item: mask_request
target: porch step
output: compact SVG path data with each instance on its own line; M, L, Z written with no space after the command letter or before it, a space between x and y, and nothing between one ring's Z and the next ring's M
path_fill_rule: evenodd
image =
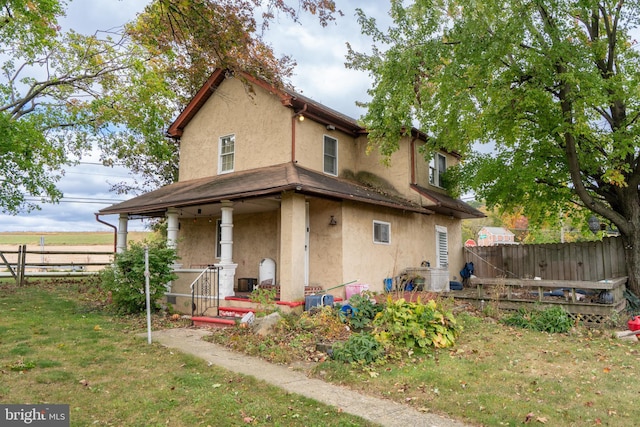
M230 306L226 307L219 307L219 312L220 316L229 317L243 317L246 313L251 312L255 313L256 309L251 307L233 307Z
M236 325L236 321L227 317L215 317L193 316L192 319L193 325L199 327L206 327L210 328L223 327L232 327Z

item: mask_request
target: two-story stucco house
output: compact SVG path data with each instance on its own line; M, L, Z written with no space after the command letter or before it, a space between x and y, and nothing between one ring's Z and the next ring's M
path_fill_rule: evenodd
M432 267L451 267L451 279L463 264L460 219L485 216L463 202L449 197L441 185L441 174L459 160L457 154L441 151L434 154L432 162L426 161L419 152L427 136L414 129L385 166L376 152L367 153L367 132L355 120L292 91L281 89L248 75L235 76L223 70L217 70L170 127L167 133L180 143L179 182L99 211L99 215L120 214L119 249L125 246L126 225L129 217L167 217L169 243L176 246L183 269L198 268L211 264L221 265L220 290L221 297L233 295L238 278L257 278L260 264L264 259L273 260L281 301L298 301L304 298L306 286L317 286L327 289L355 280L368 285L370 290L383 291L383 279L399 274L404 268L419 267L427 260Z

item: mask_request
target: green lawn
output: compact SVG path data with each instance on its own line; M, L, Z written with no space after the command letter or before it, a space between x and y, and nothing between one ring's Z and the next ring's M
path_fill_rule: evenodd
M596 426L601 425L625 427L639 424L640 407L637 403L639 390L640 343L615 338L615 331L626 329L624 316L618 319L618 327L609 329L590 329L577 324L570 332L553 334L506 326L498 320L502 313L492 307L489 317L462 303L444 298L441 303L453 308L463 330L453 347L428 351L425 355L406 349L387 362L365 365L344 363L317 355L313 343L339 330L334 323L315 321L319 316L327 316L326 310L299 322L300 327L283 326L264 339L248 330L240 328L213 332L212 339L241 351L282 362L290 359L298 353L311 360L322 360L313 371L317 378L336 383L376 396L412 406L418 410L445 414L473 425L496 426L518 426L523 424L559 426ZM321 333L310 342L307 338L315 334L314 323L319 324Z
M45 403L70 404L71 426L236 426L253 425L286 426L368 426L372 424L312 400L290 394L252 378L228 372L200 360L146 341L137 335L146 328L144 317L121 317L109 314L100 303L104 296L95 291L97 285L74 281L40 282L18 288L9 281L0 282L0 308L2 315L0 326L0 403L31 404ZM154 318L154 328L176 325L161 318Z

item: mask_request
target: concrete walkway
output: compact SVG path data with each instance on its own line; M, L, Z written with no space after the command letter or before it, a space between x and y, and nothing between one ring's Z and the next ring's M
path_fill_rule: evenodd
M358 416L382 426L397 427L463 427L468 425L433 414L419 412L411 407L383 399L368 396L341 386L333 385L317 379L309 378L303 373L284 366L272 364L261 359L234 352L214 343L206 342L201 338L210 333L203 329L176 328L152 332L152 340L161 344L201 358L210 363L240 374L249 375L281 388L285 391L298 394L341 409L345 412Z

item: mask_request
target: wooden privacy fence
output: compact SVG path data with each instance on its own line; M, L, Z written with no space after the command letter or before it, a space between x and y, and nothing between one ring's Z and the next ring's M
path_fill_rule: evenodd
M34 250L27 250L27 245L21 245L15 250L0 250L0 277L13 277L18 285L23 284L26 277L61 277L94 275L106 266L112 263L114 251L97 252L72 250L66 251Z
M556 280L579 281L597 281L613 278L627 276L623 240L618 237L606 237L602 241L553 244L534 244L469 247L465 248L465 262L474 262L474 275L480 278L501 278Z
M490 303L500 309L513 310L540 304L549 306L560 305L572 318L591 324L603 324L626 308L624 292L627 276L623 242L621 238L609 237L601 241L558 244L510 245L465 248L465 261L474 263L474 275L463 290L454 297L465 299L481 308Z

